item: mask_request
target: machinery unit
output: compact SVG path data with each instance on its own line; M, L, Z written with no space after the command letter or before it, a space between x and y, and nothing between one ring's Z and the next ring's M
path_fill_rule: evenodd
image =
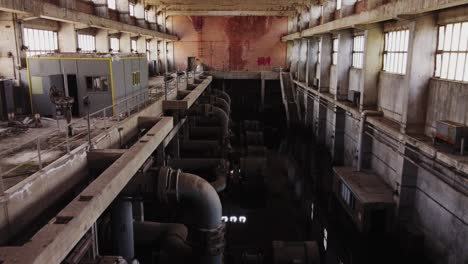
M0 80L0 119L3 120L7 120L8 118L8 113L16 112L15 111L15 101L14 88L14 84L12 80L9 80L4 79Z
M65 95L73 98L72 114L76 117L81 117L85 115L87 110L82 99L88 96L90 102L89 109L91 113L117 103L127 98L140 94L138 100L146 100L144 91L148 86L148 67L146 56L139 54L96 54L74 53L59 53L28 57L28 70L29 90L31 97L31 107L33 113L38 113L44 116L55 116L55 107L51 101L49 91L54 86L59 90L63 90ZM128 105L120 104L105 113L109 116L123 111ZM136 105L136 101L128 101L129 108Z
M355 224L360 232L365 233L383 233L388 232L392 225L394 204L393 199L393 193L391 189L383 183L377 175L362 171L357 171L352 167L333 167L334 174L333 185L333 191L339 202Z
M468 141L468 128L466 125L450 121L445 120L443 121L436 121L436 127L435 138L441 140L457 147L461 146L462 140L464 137L465 142Z

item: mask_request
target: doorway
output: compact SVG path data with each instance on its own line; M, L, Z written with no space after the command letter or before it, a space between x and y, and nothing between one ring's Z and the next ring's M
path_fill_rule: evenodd
M73 98L74 98L74 102L71 109L73 118L74 117L78 117L80 116L79 107L79 102L78 91L77 80L76 75L67 75L67 79L68 95Z

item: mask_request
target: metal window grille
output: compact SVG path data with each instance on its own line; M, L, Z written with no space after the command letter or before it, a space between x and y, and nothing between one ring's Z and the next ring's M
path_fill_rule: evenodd
M353 42L352 64L352 66L355 68L363 69L364 53L364 40L365 40L363 35L359 35L354 37Z
M337 65L338 61L338 54L339 44L339 40L338 38L334 38L333 41L332 59L332 63L333 65Z
M120 52L120 39L115 37L111 37L110 40L110 47L113 53L117 53Z
M398 31L393 31L385 33L384 59L383 66L383 70L390 73L402 74L406 74L407 62L408 51L409 39L409 30L400 30Z
M129 14L130 16L134 16L135 14L135 5L133 4L129 4Z
M57 32L53 31L45 30L41 30L28 28L24 28L23 33L23 44L28 48L26 52L26 56L33 56L41 54L52 53L58 50L58 37Z
M138 52L137 49L137 40L133 39L131 41L131 52L137 53Z
M109 10L110 9L111 9L115 10L116 8L116 0L108 0L107 2Z
M468 82L468 22L464 22L462 23L456 23L444 25L439 27L437 51L436 52L436 63L434 77L448 80Z
M96 40L95 36L91 35L78 34L78 48L79 48L81 52L89 53L97 51L96 50Z

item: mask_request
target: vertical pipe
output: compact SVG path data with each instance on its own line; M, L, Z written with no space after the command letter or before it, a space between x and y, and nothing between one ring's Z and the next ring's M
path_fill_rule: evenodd
M132 202L127 198L121 197L123 198L118 198L113 206L111 214L112 220L112 231L114 244L114 248L115 252L118 256L122 256L130 264L134 258L134 242L133 223Z

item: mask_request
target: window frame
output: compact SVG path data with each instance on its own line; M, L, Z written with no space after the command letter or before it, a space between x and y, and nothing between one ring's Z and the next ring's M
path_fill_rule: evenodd
M462 22L457 22L438 25L437 44L434 61L434 72L433 77L441 80L466 83L468 80L468 21L460 21ZM458 32L459 36L456 38L456 25L460 25ZM451 31L448 36L448 27ZM455 63L451 63L453 59L455 59ZM460 66L462 70L458 71ZM443 36L441 35L443 29ZM453 47L455 43L456 47ZM440 65L439 62L439 57L440 59ZM445 47L447 45L450 47Z
M131 17L135 17L135 5L134 3L130 3L129 1L129 14Z
M117 9L117 0L107 0L107 5L108 9L115 10Z
M365 43L366 39L364 34L355 34L353 38L352 62L352 68L359 69L363 69L364 65L365 49ZM356 49L356 44L358 45L358 49Z
M138 53L138 43L137 39L131 38L130 40L130 44L131 52L134 53Z
M109 37L109 46L112 51L110 52L113 53L120 53L120 38L116 37ZM112 44L112 40L114 39L118 41L116 42L118 45L118 49L116 50L111 46L113 46Z
M23 36L22 41L24 46L28 48L26 51L26 57L50 53L56 53L59 49L58 32L53 30L47 30L32 28L24 27L22 32Z
M332 65L336 66L338 63L339 45L339 38L337 37L333 38L332 39Z
M91 75L89 76L85 76L86 90L87 93L108 93L110 89L109 76L105 75L101 76L95 75ZM106 89L104 90L101 89L99 90L96 89L95 82L97 80L99 80L101 83L104 79L106 82ZM91 78L92 89L90 89L88 81L88 78Z
M96 53L96 36L91 34L82 34L77 32L77 47L79 48L79 52L82 53ZM90 47L94 49L83 49L86 48L81 45L86 45L88 44L92 44L92 47Z
M384 33L384 41L383 62L382 71L392 74L402 75L406 75L407 72L408 58L410 46L410 29L397 29L385 32Z
M141 85L141 72L139 71L135 71L133 72L132 73L132 86L136 86Z
M342 6L342 0L336 0L336 10L341 10Z

